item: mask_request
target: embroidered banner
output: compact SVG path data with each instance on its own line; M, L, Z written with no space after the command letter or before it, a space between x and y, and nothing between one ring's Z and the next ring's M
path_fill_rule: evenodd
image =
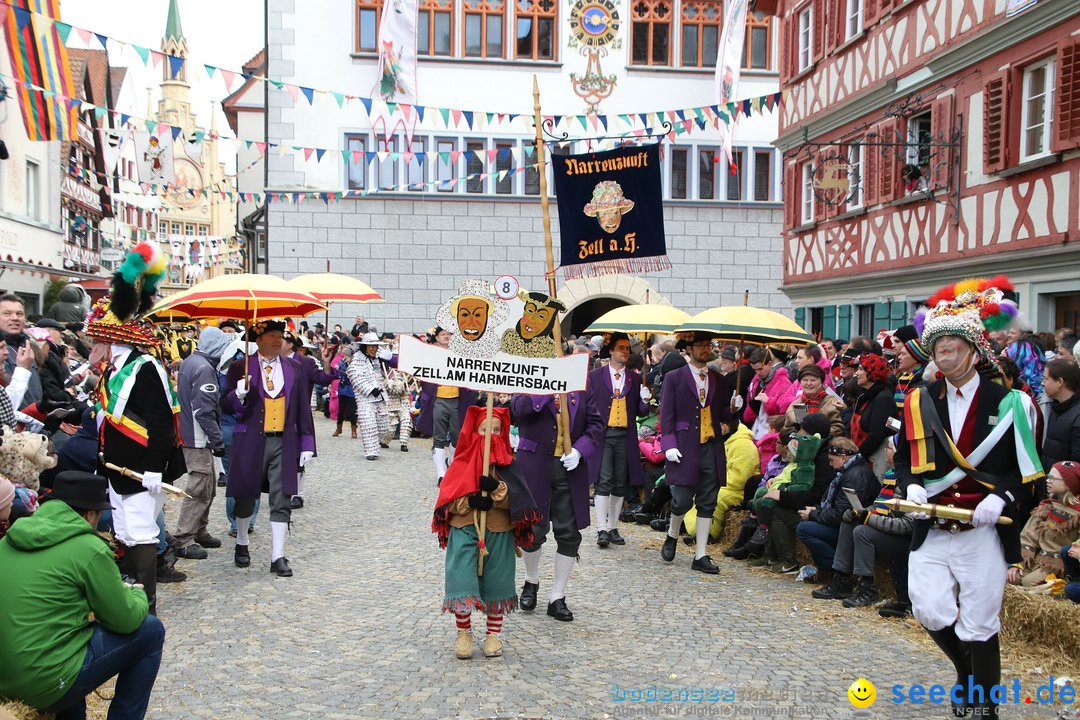
M672 266L667 258L663 221L659 144L652 144L578 155L551 155L559 213L561 241L561 266L569 278L621 273L637 273L668 269Z
M77 117L77 99L67 49L55 26L60 14L59 0L9 0L3 9L4 34L13 75L19 81L15 92L29 141L71 140L76 137Z
M747 0L731 0L721 36L716 68L716 95L720 104L727 104L734 98L737 91L744 54L744 45L746 32ZM738 172L733 163L732 150L732 124L730 120L718 126L722 137L722 147L732 173Z

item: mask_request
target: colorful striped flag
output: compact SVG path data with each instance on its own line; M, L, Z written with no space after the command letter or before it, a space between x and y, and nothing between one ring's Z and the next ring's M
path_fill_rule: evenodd
M8 0L4 5L4 31L13 74L17 80L15 90L19 100L28 140L39 141L70 139L76 138L77 106L69 101L75 93L67 52L54 22L59 20L59 0ZM39 87L45 90L30 89L27 84Z

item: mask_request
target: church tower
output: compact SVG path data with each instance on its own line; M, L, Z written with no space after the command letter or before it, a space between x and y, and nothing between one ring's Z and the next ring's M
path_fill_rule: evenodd
M173 72L174 64L168 57L162 62L163 79L160 85L161 95L157 115L158 121L184 128L185 133L192 131L195 127L195 118L191 110L189 94L190 88L186 80L186 62ZM178 0L169 0L169 6L165 34L162 40L161 49L164 54L187 59L188 48L182 29Z

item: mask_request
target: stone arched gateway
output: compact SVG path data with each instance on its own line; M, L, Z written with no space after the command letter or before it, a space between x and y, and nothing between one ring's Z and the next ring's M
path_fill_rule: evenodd
M562 331L564 335L571 334L578 335L599 316L612 309L626 304L652 304L671 305L670 301L655 290L648 281L639 277L624 275L605 275L605 276L568 280L557 289L558 297L566 306L568 311L562 322Z

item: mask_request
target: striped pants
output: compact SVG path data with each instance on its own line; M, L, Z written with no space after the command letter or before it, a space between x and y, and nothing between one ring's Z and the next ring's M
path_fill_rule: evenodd
M389 426L387 403L383 401L375 402L358 399L357 404L357 413L361 437L364 445L365 455L369 457L373 456L377 457L380 453L380 441L388 440Z
M411 411L411 399L409 395L402 396L390 396L388 412L389 418L389 424L392 428L396 420L400 425L398 436L401 445L407 445L409 439L413 428L413 423Z

